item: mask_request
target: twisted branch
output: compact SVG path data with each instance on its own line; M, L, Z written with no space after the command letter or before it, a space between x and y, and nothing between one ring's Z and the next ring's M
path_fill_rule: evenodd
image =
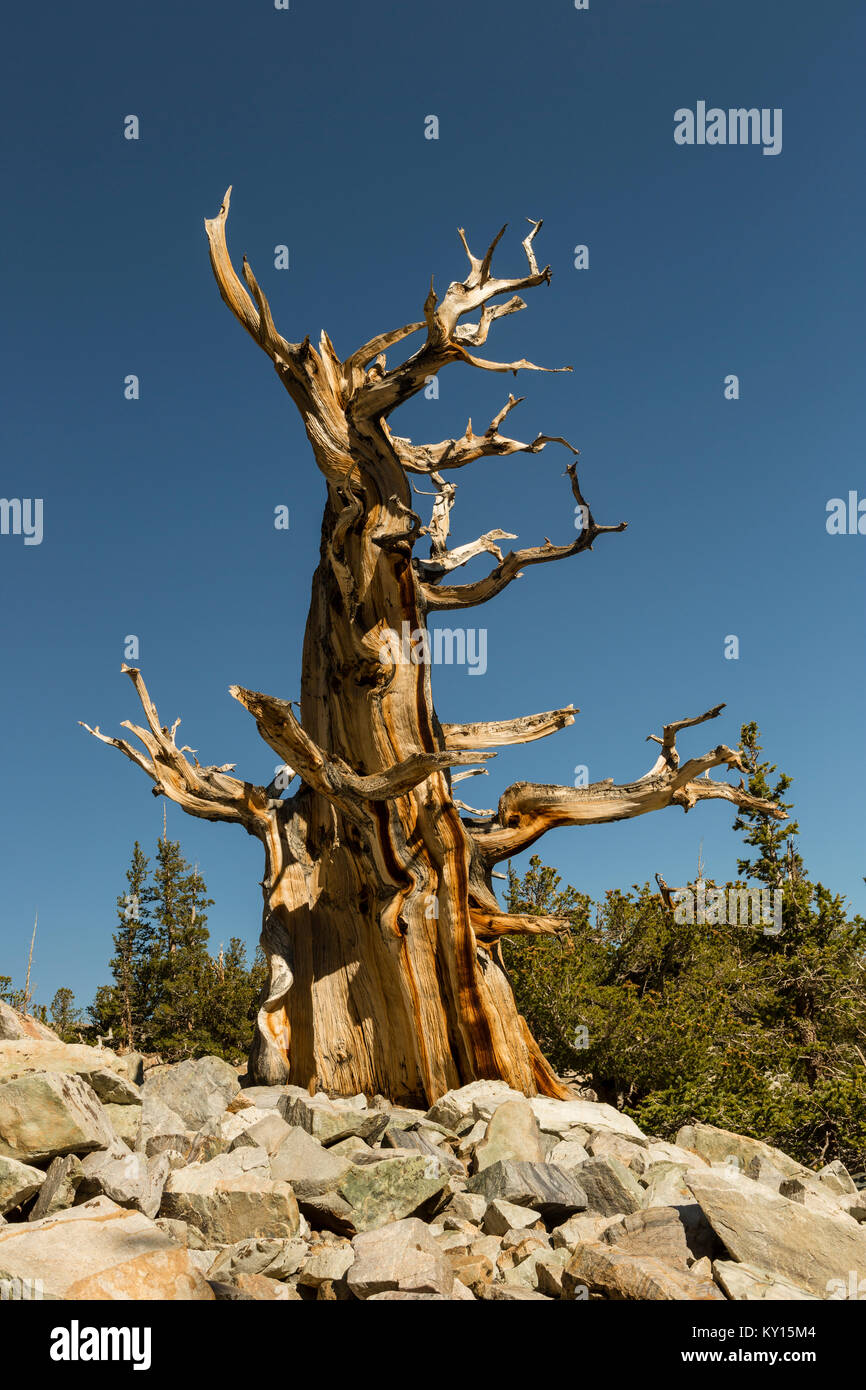
M701 716L666 725L662 742L665 754L647 774L632 783L617 785L610 779L581 788L520 782L507 788L499 802L496 820L492 825L472 828L473 839L487 867L529 847L548 830L569 825L600 824L631 818L668 806L681 806L686 813L699 801L721 798L743 809L757 810L782 820L787 816L774 802L753 796L741 785L711 781L708 771L717 765L743 771L742 753L721 744L704 755L681 763L675 745L676 731L718 716L723 704Z

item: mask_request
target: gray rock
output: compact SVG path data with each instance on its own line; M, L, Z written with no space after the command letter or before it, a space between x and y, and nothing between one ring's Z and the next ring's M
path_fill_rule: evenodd
M30 1221L38 1221L68 1208L74 1204L78 1188L83 1177L83 1169L81 1161L74 1155L66 1155L52 1160L29 1218Z
M208 1278L220 1281L232 1281L240 1273L264 1275L272 1279L285 1280L297 1272L302 1266L308 1254L308 1247L302 1239L267 1239L253 1237L228 1246L217 1255L208 1272Z
M647 1149L643 1147L624 1135L608 1130L599 1130L590 1135L586 1143L587 1155L594 1157L614 1157L627 1168L631 1170L633 1165L638 1165L634 1172L643 1171Z
M769 1272L746 1263L716 1260L712 1266L715 1279L730 1299L740 1301L816 1301L818 1296Z
M529 1102L542 1130L565 1136L572 1127L581 1127L590 1133L605 1130L627 1136L643 1148L650 1143L632 1119L613 1107L599 1102L577 1099L563 1101L546 1097L532 1097Z
M677 1206L693 1200L691 1192L686 1183L687 1168L684 1164L667 1160L654 1163L646 1169L641 1178L645 1191L644 1202L645 1207L668 1206Z
M684 1229L689 1250L695 1259L707 1257L712 1260L724 1254L723 1247L704 1214L687 1183L688 1170L680 1162L662 1161L652 1165L645 1174L643 1180L646 1184L644 1198L644 1208L671 1207L675 1209ZM707 1165L697 1159L694 1171L710 1171Z
M761 1158L774 1166L785 1177L797 1176L804 1171L803 1166L782 1152L760 1141L709 1125L701 1123L682 1127L676 1136L676 1143L680 1147L698 1154L709 1164L725 1164L734 1169L745 1170L753 1158Z
M148 1093L143 1087L142 1096L140 1142L144 1147L152 1137L174 1135L185 1138L188 1133L188 1127L178 1114L163 1102L159 1096Z
M787 1181L784 1172L766 1157L759 1155L753 1155L746 1164L744 1170L746 1176L752 1180L778 1192L783 1183Z
M0 1156L0 1214L4 1214L18 1207L39 1191L46 1179L46 1175L41 1170L22 1163L15 1159Z
M704 1167L708 1161L694 1152L663 1140L653 1140L646 1150L646 1161L647 1167L663 1162L679 1164L685 1168ZM640 1171L633 1166L633 1171Z
M317 1196L299 1199L299 1206L302 1218L307 1220L314 1229L321 1231L327 1230L340 1235L354 1236L356 1228L354 1224L352 1207L337 1192L329 1191Z
M121 1207L139 1209L146 1217L155 1218L159 1212L164 1187L170 1172L169 1159L164 1155L149 1159L140 1153L121 1153L107 1151L88 1154L81 1163L82 1174L76 1200L78 1204L103 1194Z
M487 1205L483 1219L483 1230L489 1235L504 1236L509 1232L531 1227L539 1221L539 1213L530 1207L495 1198ZM527 1230L523 1229L521 1234L525 1235Z
M422 1123L433 1124L427 1118L427 1111L416 1108L396 1106L385 1106L389 1119L389 1128L407 1128L412 1129L416 1128ZM384 1108L374 1106L373 1108Z
M20 1012L4 1001L0 999L0 1040L41 1039L51 1041L61 1041L56 1033L33 1017Z
M482 1142L487 1130L487 1121L480 1119L471 1124L468 1130L463 1133L457 1147L457 1153L462 1160L469 1161L474 1154L478 1144Z
M237 1285L229 1282L214 1280L209 1280L209 1285L217 1301L256 1301L255 1295L242 1289Z
M114 1138L108 1118L91 1087L76 1074L30 1071L0 1084L0 1157L15 1158L22 1162L47 1160L69 1153L83 1153L107 1147Z
M526 1287L556 1298L561 1298L563 1293L562 1278L564 1270L571 1258L571 1252L565 1249L547 1250L542 1249L533 1251L511 1268L504 1271L503 1278L505 1284L512 1287Z
M210 1121L223 1115L229 1103L240 1089L236 1072L228 1063L214 1056L205 1056L152 1070L147 1073L141 1090L142 1098L156 1097L179 1117L185 1128L198 1130Z
M416 1157L420 1151L413 1147L373 1148L364 1143L363 1148L358 1148L352 1157L352 1163L356 1166L363 1167L398 1158ZM433 1154L439 1162L440 1158L439 1153Z
M265 1149L269 1155L274 1155L286 1139L293 1131L276 1109L270 1109L250 1125L242 1129L229 1143L229 1148L244 1146L260 1147ZM243 1119L243 1115L238 1115L236 1119Z
M233 1244L253 1236L282 1239L297 1236L300 1225L298 1206L292 1189L286 1182L271 1180L266 1151L249 1148L242 1148L203 1164L189 1166L172 1172L165 1186L161 1209L162 1216L186 1221L199 1229L207 1242L217 1245Z
M585 1191L588 1210L603 1215L629 1214L639 1211L644 1204L644 1192L637 1180L615 1156L588 1158L574 1173L573 1177Z
M354 1261L346 1276L348 1287L357 1298L364 1299L387 1292L427 1296L438 1295L447 1299L451 1295L454 1278L448 1258L438 1249L424 1222L410 1217L358 1235L353 1239Z
M442 1142L432 1143L421 1130L396 1130L389 1128L383 1138L383 1150L394 1149L401 1149L404 1153L408 1151L434 1156L440 1160L452 1175L466 1178L466 1166L460 1159L456 1158Z
M383 1134L388 1125L388 1116L386 1112L363 1110L350 1106L340 1106L322 1094L311 1096L298 1088L289 1088L300 1093L287 1095L280 1103L279 1110L289 1125L301 1127L325 1146L351 1136L356 1136L372 1143Z
M449 1177L447 1168L434 1156L413 1155L408 1157L393 1157L363 1167L353 1166L340 1182L338 1192L351 1208L351 1220L356 1232L365 1232L386 1222L397 1221L414 1213L423 1205L447 1188Z
M500 1161L476 1174L468 1181L467 1190L484 1194L490 1201L500 1198L520 1206L531 1207L550 1220L561 1222L574 1212L585 1209L587 1205L587 1194L570 1174L551 1164Z
M107 1103L103 1102L103 1108L115 1135L131 1148L137 1147L141 1139L141 1121L142 1109L141 1105Z
M531 1106L525 1098L518 1100L509 1100L498 1106L489 1120L484 1139L475 1148L475 1167L479 1171L499 1161L510 1161L540 1163L545 1162L545 1149L542 1143L540 1130Z
M690 1255L683 1226L675 1209L670 1207L660 1207L637 1212L607 1226L602 1237L604 1243L614 1245L623 1253L638 1256L648 1255L663 1262L684 1269L688 1268Z
M142 1103L140 1091L123 1073L106 1067L94 1067L84 1077L92 1087L100 1100L104 1105L140 1107ZM115 1064L120 1064L123 1060L118 1058Z
M699 1205L733 1259L771 1272L775 1278L785 1280L823 1298L833 1280L847 1279L850 1271L866 1269L866 1231L846 1218L833 1217L811 1210L746 1180L730 1182L714 1172L690 1172L688 1182Z
M852 1194L835 1192L814 1173L805 1173L800 1177L784 1179L777 1189L782 1196L814 1211L821 1212L828 1216L850 1220L855 1219L850 1210ZM853 1198L855 1203L860 1202L856 1189Z
M123 1102L137 1103L139 1099L137 1091L128 1081L124 1061L108 1049L96 1048L81 1044L66 1044L55 1038L24 1038L0 1041L0 1081L10 1080L29 1072L46 1072L80 1076L102 1098L112 1099L112 1094Z
M440 1219L452 1218L470 1223L475 1226L480 1226L488 1206L488 1202L485 1195L465 1192L458 1192L451 1199L444 1210Z
M571 1171L577 1168L591 1156L582 1144L567 1139L558 1140L556 1136L547 1136L554 1141L548 1150L546 1161L555 1164L566 1171Z
M288 1088L284 1086L252 1086L241 1089L230 1105L229 1109L240 1113L243 1107L247 1105L254 1106L259 1109L277 1108L282 1100L286 1097Z
M604 1230L611 1224L615 1224L618 1218L586 1213L577 1213L556 1227L551 1234L551 1243L554 1248L567 1248L572 1251L579 1243L597 1243L601 1241Z
M150 1136L142 1146L139 1138L138 1148L148 1158L165 1154L172 1168L185 1165L194 1136L190 1134L171 1134Z
M131 1051L124 1054L123 1059L125 1065L127 1078L138 1088L142 1085L144 1077L144 1055L136 1051Z
M174 1242L199 1253L207 1249L204 1239L198 1229L184 1221L163 1217L157 1217L154 1224L170 1237ZM212 1258L216 1258L215 1252Z
M247 1140L245 1136L260 1121L267 1118L274 1119L284 1127L278 1132L284 1135L290 1129L275 1111L253 1107L247 1107L237 1113L228 1112L207 1122L198 1130L188 1147L187 1161L193 1163L206 1162L225 1153L236 1147L265 1147ZM274 1129L272 1125L265 1133L274 1136Z
M820 1169L816 1176L825 1187L833 1194L842 1196L856 1194L858 1190L844 1164L839 1160L835 1160Z
M586 1290L614 1300L667 1301L720 1301L724 1296L712 1280L693 1276L691 1272L646 1255L627 1254L614 1246L596 1244L579 1244L562 1273L563 1296L567 1299L583 1298Z
M100 1197L84 1205L63 1211L36 1222L9 1224L0 1229L0 1269L14 1277L42 1279L46 1295L65 1298L70 1287L94 1275L147 1254L177 1250L176 1243L140 1212L122 1209L106 1197Z
M270 1173L273 1178L290 1183L298 1199L304 1201L337 1189L341 1181L352 1170L352 1160L342 1155L335 1155L331 1149L327 1149L303 1128L287 1126L287 1135L270 1159Z
M355 1161L359 1154L361 1162L373 1151L366 1141L355 1136L350 1136L328 1146L328 1153ZM296 1130L292 1132L306 1133L306 1131Z
M427 1113L428 1120L440 1124L446 1128L457 1132L468 1119L474 1123L479 1120L488 1121L500 1105L507 1101L524 1101L523 1095L500 1081L480 1080L448 1092L434 1103Z
M298 1286L317 1289L326 1282L335 1283L343 1279L355 1261L355 1251L350 1242L346 1241L339 1244L329 1243L317 1243L312 1246L298 1276Z

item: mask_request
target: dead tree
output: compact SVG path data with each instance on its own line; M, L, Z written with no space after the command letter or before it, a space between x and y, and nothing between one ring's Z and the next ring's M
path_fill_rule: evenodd
M681 764L674 740L679 729L716 716L720 708L666 726L657 763L637 781L617 786L610 780L580 788L519 782L503 792L496 812L461 815L450 770L495 756L488 750L541 738L574 722L573 706L503 721L442 725L433 706L429 661L405 660L392 634L423 632L431 612L471 608L497 596L530 566L566 559L590 550L597 537L625 527L598 525L579 488L576 461L566 470L585 525L573 541L499 552L500 529L452 550L447 546L454 489L440 475L485 457L537 452L555 442L578 454L564 439L541 434L525 444L501 432L517 401L512 395L485 431L426 445L392 434L388 417L450 362L500 373L541 370L528 361L494 362L476 355L496 319L525 307L520 293L549 282L550 271L535 261L536 222L523 242L527 273L502 279L491 270L498 234L482 259L473 255L461 230L470 270L439 299L431 285L421 321L379 334L342 359L324 331L317 345L285 340L246 258L239 279L225 244L230 189L216 218L205 222L214 274L223 300L271 361L300 414L328 493L304 645L299 719L290 702L235 685L230 692L255 718L259 733L299 786L284 798L279 777L266 788L232 776L233 765L205 766L162 724L139 671L127 668L144 711L144 725L124 724L142 746L89 730L140 766L161 793L198 818L235 822L262 841L265 856L262 944L269 964L269 984L258 1017L249 1071L261 1083L316 1084L335 1093L380 1092L405 1102L425 1102L475 1078L500 1078L524 1093L565 1094L515 1005L498 942L509 933L557 933L561 920L504 912L490 886L495 865L524 850L553 827L604 823L712 798L777 812L739 788L701 776L715 766L741 767L739 753L723 745ZM437 493L432 531L412 508L411 475L429 479ZM454 584L452 570L485 551L497 561L483 579ZM400 365L388 367L385 353L419 332L424 340ZM432 533L430 558L413 558L414 544Z

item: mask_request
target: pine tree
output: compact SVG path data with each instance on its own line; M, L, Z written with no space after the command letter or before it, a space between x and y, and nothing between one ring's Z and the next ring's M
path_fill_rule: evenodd
M113 936L115 950L110 962L114 983L99 987L89 1013L98 1032L105 1035L109 1030L129 1049L149 1044L150 1023L153 1010L154 953L156 945L156 936L147 911L146 896L149 862L137 840L134 845L130 866L126 873L127 891L117 897L118 928Z
M259 946L252 967L248 966L245 946L239 938L231 938L226 950L221 947L216 957L210 957L210 983L202 998L203 1010L202 1023L207 1039L207 1050L230 1061L240 1061L245 1055L250 1043L263 985L267 975L266 962Z
M0 975L0 1000L19 1011L23 1010L25 999L25 991L20 988L13 988L11 976Z
M197 869L191 869L181 853L179 841L170 841L164 834L158 845L152 877L142 895L155 936L156 947L148 976L154 999L152 1018L152 1047L170 1058L196 1055L205 1050L208 1034L203 1018L204 1002L211 970L208 952L207 908L212 905L203 880Z
M766 957L765 969L785 1012L791 1016L799 1044L794 1073L812 1086L827 1080L842 1080L865 1067L859 1044L866 1038L863 993L866 982L866 923L861 917L847 918L844 900L819 882L812 884L797 846L798 824L791 821L779 829L767 823L768 818L755 811L740 811L733 828L745 831L745 843L759 851L757 858L738 860L738 869L782 892L782 931L777 937L764 938L759 948ZM754 723L743 725L741 739L749 774L748 789L758 795L777 768L760 758L759 730ZM773 792L781 797L791 785L791 777L781 775Z
M797 822L785 822L781 831L762 813L740 812L735 823L750 853L737 860L738 873L782 894L782 929L778 934L738 921L684 921L648 883L608 892L591 922L588 900L571 888L561 890L559 877L535 855L525 876L510 875L509 910L570 916L569 949L535 936L504 942L503 948L519 1007L536 1037L559 1068L579 1068L602 1099L624 1106L645 1130L673 1138L681 1124L702 1121L768 1141L810 1166L838 1157L862 1173L866 1135L866 921L847 912L843 898L810 879L797 844ZM783 801L792 779L762 759L757 727L747 724L741 732L751 795ZM708 894L717 886L708 874L703 885Z
M75 997L73 991L67 987L62 987L56 991L50 1006L50 1025L64 1042L76 1042L81 1018L81 1011L73 1006Z

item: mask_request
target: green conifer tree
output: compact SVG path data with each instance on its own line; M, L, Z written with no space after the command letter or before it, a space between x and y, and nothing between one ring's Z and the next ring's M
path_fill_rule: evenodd
M154 1001L151 1024L153 1048L170 1060L197 1055L207 1050L208 1032L203 1015L211 965L208 951L207 908L212 905L203 880L197 869L191 869L181 852L179 842L163 837L158 844L152 876L142 895L154 933L156 949L146 978Z

